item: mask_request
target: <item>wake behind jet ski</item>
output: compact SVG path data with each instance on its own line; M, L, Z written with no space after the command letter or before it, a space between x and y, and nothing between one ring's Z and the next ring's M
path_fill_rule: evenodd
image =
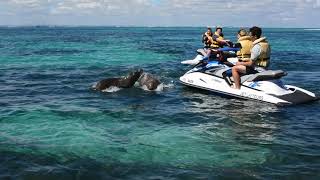
M235 52L239 50L239 48L219 48L215 54L215 60L208 61L205 57L204 51L198 50L198 55L192 60L183 61L180 63L195 65L192 69L188 71L182 76L180 78L181 83L189 86L207 90L226 95L244 99L248 99L266 102L278 105L289 105L309 102L320 99L313 93L298 87L284 84L280 79L288 74L281 70L268 70L252 74L241 76L241 88L240 90L232 88L231 86L234 82L232 77L231 68L229 64L223 61L223 52ZM238 60L235 58L229 58L228 62L233 64Z

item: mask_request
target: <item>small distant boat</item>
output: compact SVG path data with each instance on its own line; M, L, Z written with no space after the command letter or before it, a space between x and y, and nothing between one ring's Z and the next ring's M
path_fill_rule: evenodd
M252 74L245 75L241 77L241 88L240 90L232 88L233 80L231 71L231 67L217 60L208 61L202 60L203 58L202 51L198 51L199 55L194 59L180 62L183 64L195 65L191 70L187 71L184 75L180 77L180 81L185 85L210 91L220 94L245 99L255 100L275 104L280 106L285 105L290 105L304 103L317 100L319 99L314 93L298 87L289 85L284 85L280 78L287 75L287 73L281 70L268 70ZM235 48L224 48L217 51L225 51L232 50L236 51ZM232 62L229 63L236 63Z

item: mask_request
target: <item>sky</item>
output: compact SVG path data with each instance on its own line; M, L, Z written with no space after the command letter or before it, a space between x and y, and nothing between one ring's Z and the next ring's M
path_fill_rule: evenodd
M218 25L223 26L246 27L255 25L265 27L293 27L320 28L320 0L221 0L0 0L0 25L18 26L33 25L56 25L79 26L85 25L90 26L198 26L213 26Z

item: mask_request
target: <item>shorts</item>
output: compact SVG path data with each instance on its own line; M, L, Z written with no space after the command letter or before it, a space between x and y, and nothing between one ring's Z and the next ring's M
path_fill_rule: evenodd
M248 66L246 66L246 74L254 74L258 72L259 71L256 71L254 67Z

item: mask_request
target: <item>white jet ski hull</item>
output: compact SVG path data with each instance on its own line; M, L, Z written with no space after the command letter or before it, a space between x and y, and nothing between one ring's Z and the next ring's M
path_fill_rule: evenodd
M195 67L189 71L180 78L181 83L185 85L210 91L221 94L239 98L243 99L247 99L266 102L278 105L289 105L303 103L316 100L319 98L315 94L311 92L298 87L293 86L289 85L283 85L282 81L277 78L272 80L260 81L251 81L249 80L242 83L240 90L232 88L225 78L215 74L211 74L204 71L201 71L201 67ZM218 68L222 69L221 71L230 69L229 67L222 65L217 65ZM215 67L212 68L215 69Z

